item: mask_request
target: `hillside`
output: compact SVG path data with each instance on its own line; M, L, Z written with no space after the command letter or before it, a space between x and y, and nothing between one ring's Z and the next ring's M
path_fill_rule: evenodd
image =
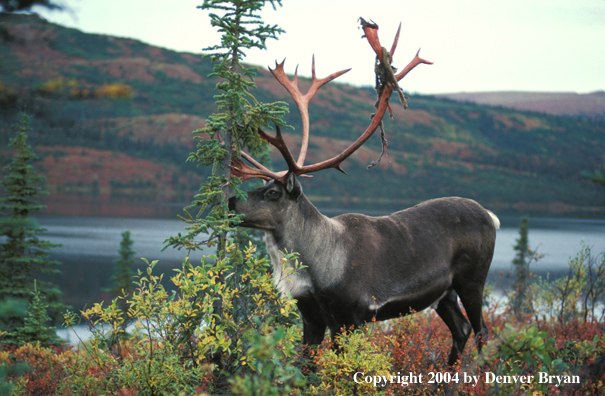
M524 111L528 111L544 113L555 115L578 116L596 119L605 120L605 92L601 91L585 94L581 94L569 92L533 92L504 91L500 92L470 92L441 94L436 96L460 101L464 101L493 106L499 106Z
M0 147L6 147L18 111L24 107L35 116L30 140L41 158L36 168L45 174L50 195L48 213L141 216L169 214L148 207L163 208L170 204L179 209L191 200L205 171L184 162L195 143L190 132L204 125L204 117L214 111L215 81L207 77L213 66L200 55L175 52L128 39L90 34L52 24L37 16L0 14ZM343 166L350 176L327 170L304 182L306 192L319 208L360 209L378 212L396 210L437 196L458 195L473 198L500 214L541 214L605 218L605 207L602 188L579 176L582 171L605 170L605 122L525 112L429 96L411 95L407 111L393 101L394 120L384 120L390 149L379 167L367 171L364 167L379 156L380 138L374 137ZM376 97L372 89L332 83L322 88L310 106L311 139L308 163L330 157L365 130ZM254 93L261 101L289 100L287 93L266 70L259 70ZM296 128L286 138L295 147L300 121L294 105L287 121ZM10 151L0 148L2 164L10 159ZM302 91L310 83L303 79L300 83Z

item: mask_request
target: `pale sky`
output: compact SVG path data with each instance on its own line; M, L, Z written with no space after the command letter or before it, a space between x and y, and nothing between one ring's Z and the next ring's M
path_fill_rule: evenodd
M374 85L374 55L359 27L358 18L370 19L379 25L379 35L383 46L390 48L398 23L402 22L402 32L393 65L402 69L421 47L421 57L435 62L433 66L421 65L400 83L404 90L423 94L504 90L508 91L591 92L605 89L605 0L415 0L283 0L283 6L274 11L269 5L262 15L266 23L277 24L287 31L276 41L269 41L267 51L252 50L245 59L249 63L264 67L273 66L275 61L287 58L286 71L291 74L298 63L300 76L310 76L311 58L315 53L317 75L321 78L335 71L348 68L353 70L336 80L357 85ZM202 48L219 43L219 37L210 25L207 13L195 8L202 0L59 0L74 12L59 12L36 9L45 19L88 32L134 38L150 44L180 51L201 53Z

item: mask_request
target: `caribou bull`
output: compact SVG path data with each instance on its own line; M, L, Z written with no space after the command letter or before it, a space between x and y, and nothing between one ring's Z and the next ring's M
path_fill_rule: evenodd
M313 165L304 165L309 133L307 105L316 91L324 84L345 72L337 72L321 80L316 79L313 61L313 82L308 94L304 95L297 89L296 74L291 82L286 76L281 62L271 72L293 97L303 118L303 142L299 159L295 160L287 147L278 126L274 137L259 129L259 134L281 152L288 165L288 171L272 172L242 151L242 157L252 163L254 169L238 158L232 162L232 172L243 179L262 178L270 181L263 186L249 191L247 201L231 198L228 205L235 213L244 215L241 226L265 231L267 248L274 266L275 282L280 291L295 298L304 323L304 344L321 344L327 327L334 338L343 328L357 327L371 320L386 320L433 307L451 331L453 342L448 362L451 366L456 362L473 329L479 347L487 331L482 312L483 289L493 255L498 218L473 200L455 197L429 200L411 208L382 217L370 217L360 214L346 214L331 218L322 215L305 196L297 176L329 168L341 169L340 164L367 140L376 129L382 127L382 118L388 107L388 101L399 80L417 64L428 63L417 56L399 75L392 74L396 82L379 76L379 99L376 104L377 110L368 128L360 138L342 153L332 159ZM364 23L366 36L377 53L377 75L381 66L389 69L395 45L388 54L378 43L374 25ZM297 272L285 274L282 259L285 251L298 253L304 268ZM458 296L466 310L468 321L458 306Z

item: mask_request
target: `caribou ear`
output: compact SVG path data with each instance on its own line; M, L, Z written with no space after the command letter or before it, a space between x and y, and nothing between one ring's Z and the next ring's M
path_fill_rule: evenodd
M290 174L287 180L286 187L287 192L297 200L302 194L302 187L296 177L294 173L290 173Z

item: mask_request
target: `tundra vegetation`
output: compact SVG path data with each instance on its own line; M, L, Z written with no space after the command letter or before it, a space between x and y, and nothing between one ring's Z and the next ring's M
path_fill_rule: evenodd
M266 148L255 132L269 123L285 126L281 118L286 110L282 103L261 104L248 92L253 86L253 70L241 64L246 49L265 47L265 41L281 33L278 27L264 25L256 14L265 4L280 5L279 1L242 0L233 2L208 0L201 7L223 15L211 14L212 24L224 34L221 44L209 50L215 62L215 72L220 78L217 113L209 117L206 128L199 131L199 146L188 160L212 168L212 172L184 216L188 233L170 238L167 245L187 252L207 245L216 247L216 254L205 257L200 263L191 263L187 257L170 278L175 290L169 294L161 282L165 274L158 274L154 260L134 276L133 288L110 302L96 304L80 313L66 312L64 325L70 327L82 321L90 325L92 337L75 347L55 344L43 337L32 338L21 344L3 344L0 354L0 390L7 395L269 395L434 394L445 395L556 394L605 394L605 338L603 308L605 269L605 254L596 255L586 246L570 261L569 274L555 281L541 280L530 282L529 246L522 227L518 250L518 279L505 303L486 297L490 304L484 317L491 334L481 353L469 344L453 367L446 365L450 339L448 328L432 310L382 323L370 323L356 331L344 332L337 339L339 350L333 348L329 339L311 350L301 344L302 325L294 301L280 295L272 283L272 267L256 236L231 227L234 221L226 206L230 192L244 198L238 179L232 178L228 165L244 146L261 157ZM0 306L0 328L2 338L11 318L18 317L37 334L44 334L44 304L35 290L27 314L17 300L5 300ZM297 263L297 253L287 251L283 260ZM128 260L130 242L123 242L123 259Z

